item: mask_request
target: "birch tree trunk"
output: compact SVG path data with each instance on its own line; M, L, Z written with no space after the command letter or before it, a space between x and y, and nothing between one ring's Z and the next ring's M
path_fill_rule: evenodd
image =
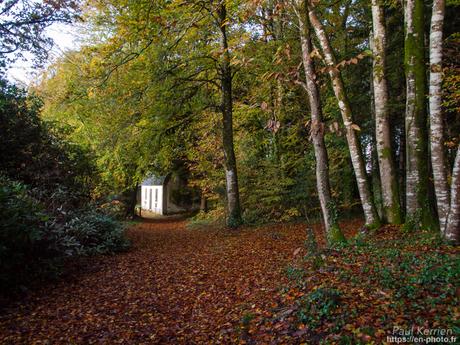
M221 32L221 49L222 51L220 68L221 76L221 90L222 94L221 105L221 109L223 117L223 141L224 159L226 182L227 205L228 213L227 225L230 227L237 227L242 223L240 203L236 161L233 140L233 123L232 76L232 72L230 62L230 54L228 48L227 32L226 28L227 24L227 10L223 2L218 9L219 24L219 28Z
M380 223L379 218L375 207L366 172L365 165L360 143L354 127L351 109L347 98L340 71L336 67L335 57L322 24L317 17L312 7L309 4L308 9L310 22L320 43L321 48L324 54L326 63L332 83L333 89L338 102L339 107L346 130L346 137L355 174L360 197L364 213L366 225L369 227L377 227Z
M406 223L428 228L432 228L434 219L429 193L427 139L425 100L426 89L424 57L424 19L423 0L405 0L404 16L405 26L405 59L406 81L406 108L405 117L406 139Z
M389 119L388 102L388 88L385 70L386 66L386 33L384 13L384 9L380 4L380 0L372 0L373 37L373 41L371 45L373 53L373 83L375 118L375 127L376 145L380 178L383 208L383 213L382 218L387 222L393 224L399 224L402 222L399 198L399 191L397 178L393 158L391 144L391 135Z
M380 219L384 219L383 210L382 194L378 158L376 139L375 135L371 136L369 144L371 150L370 154L371 176L370 180L372 193L375 206ZM371 69L370 78L370 90L369 88L370 96L370 109L371 113L370 116L372 120L374 133L375 133L376 123L375 113L374 90L373 73L373 69ZM370 30L369 39L369 43L371 51L373 51L373 30Z
M317 189L327 237L330 244L345 240L337 221L336 216L333 212L332 205L333 202L331 197L328 160L327 150L324 140L324 128L319 91L315 81L316 77L313 63L311 55L312 49L308 26L301 10L304 6L300 6L294 9L298 18L300 40L302 52L302 61L304 68L306 81L305 86L308 96L311 114L311 136L314 148L316 163L316 177Z
M456 244L460 244L460 148L458 148L454 165L452 173L452 179L450 192L451 196L450 201L450 208L447 220L446 228L444 233L444 237L447 241L452 242Z
M445 234L447 218L449 211L449 188L447 178L448 175L447 170L444 146L444 128L441 105L442 100L441 96L442 74L442 53L443 31L443 25L445 9L445 0L434 0L431 22L430 41L430 51L429 97L430 127L431 161L432 166L438 216L441 233Z

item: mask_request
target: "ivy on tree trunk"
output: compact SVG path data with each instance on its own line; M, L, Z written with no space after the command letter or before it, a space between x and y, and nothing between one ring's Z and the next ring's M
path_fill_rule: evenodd
M406 82L406 106L405 119L406 141L406 223L424 228L432 228L434 224L434 218L429 195L428 162L428 152L425 102L426 92L424 53L424 2L420 0L406 0L404 11L405 33L405 60Z

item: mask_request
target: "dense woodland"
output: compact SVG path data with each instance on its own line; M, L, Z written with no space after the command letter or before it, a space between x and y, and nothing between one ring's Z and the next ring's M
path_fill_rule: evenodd
M460 241L460 30L458 0L136 0L42 1L13 0L0 3L0 189L0 284L9 293L33 279L59 275L69 258L126 251L129 247L121 221L134 215L136 190L147 175L173 173L185 179L190 189L182 197L200 196L202 209L189 220L191 228L215 228L228 233L266 224L321 224L314 232L307 230L304 268L289 266L287 276L298 285L289 291L290 301L303 298L291 312L302 326L295 337L308 335L311 343L319 343L327 324L350 324L333 314L341 291L326 288L335 280L323 280L319 289L307 290L304 277L321 273L322 266L344 271L353 261L382 279L379 289L394 289L394 299L417 301L419 309L406 310L397 303L397 313L420 317L422 308L440 308L439 321L446 327L453 325L458 294L459 267L457 246ZM80 27L80 46L51 62L47 56L52 43L44 30L54 23L68 23ZM3 73L27 52L32 53L41 74L25 89L7 80ZM350 344L367 343L374 334L348 331ZM251 322L267 322L253 315L242 321L242 339L247 342ZM385 273L382 263L397 258L400 265ZM406 276L404 265L415 270L420 276ZM398 287L394 287L389 275L401 275ZM423 250L428 253L424 262L417 254ZM324 236L327 249L317 249ZM445 291L444 298L437 295L441 286ZM268 322L264 327L271 330L276 324ZM396 247L379 247L389 241ZM339 255L343 261L339 264L332 258ZM411 242L421 247L412 252ZM372 253L383 262L372 261Z
M210 203L216 217L225 217L229 226L264 220L277 221L321 215L327 232L339 233L336 214L363 213L369 230L385 223L437 229L449 240L458 242L458 158L456 163L459 127L458 108L458 23L454 15L456 3L433 3L418 1L399 2L337 1L314 1L156 2L94 2L86 3L81 16L89 33L84 45L77 51L70 52L50 66L33 89L44 101L43 117L70 126L69 139L94 153L102 182L101 190L125 191L136 186L148 172L186 171L188 179Z

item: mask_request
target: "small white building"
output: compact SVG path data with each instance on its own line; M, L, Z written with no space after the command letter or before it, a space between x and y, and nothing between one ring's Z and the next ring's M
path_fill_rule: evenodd
M193 202L190 197L183 198L184 193L189 194L190 190L187 186L185 181L178 176L170 173L165 176L159 176L151 175L142 182L138 196L141 207L141 212L143 210L161 215L170 215L190 211L198 208Z
M168 207L168 201L167 192L166 188L170 178L170 174L165 176L159 176L161 177L152 176L143 181L141 185L141 205L142 209L158 214L163 215L167 213Z

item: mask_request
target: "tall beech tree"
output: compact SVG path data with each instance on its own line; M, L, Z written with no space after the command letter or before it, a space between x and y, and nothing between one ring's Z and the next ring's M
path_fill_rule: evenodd
M216 9L217 16L216 20L220 31L221 53L220 60L220 70L221 96L222 100L221 104L221 108L223 119L223 143L224 159L226 182L227 198L228 216L227 225L234 227L240 225L242 221L239 194L236 160L235 156L233 138L233 107L232 84L232 70L230 62L231 57L227 37L227 27L229 24L229 19L227 16L227 9L224 1L220 1Z
M400 224L402 220L400 205L399 189L396 171L394 164L392 147L391 142L391 135L388 104L388 89L386 73L386 31L384 9L380 0L372 0L372 20L373 24L372 37L373 67L372 69L374 102L375 126L375 137L380 177L383 206L383 213L382 217L384 221L394 224Z
M360 142L356 132L359 128L353 122L352 111L347 97L340 70L338 68L334 53L323 25L316 15L312 2L308 2L308 9L309 19L317 37L324 55L324 58L331 81L333 90L336 97L346 131L346 135L352 163L355 174L361 202L364 213L366 225L370 227L374 227L379 226L380 222L373 199L366 171L365 164Z
M457 149L457 153L452 173L451 187L449 190L448 178L448 174L444 143L445 139L444 131L445 132L443 115L442 110L442 56L443 28L445 13L445 0L434 0L433 4L431 21L429 53L430 58L429 91L430 133L431 158L438 216L440 229L442 235L447 241L456 242L460 242L460 150Z
M441 106L442 100L442 57L443 25L445 8L445 4L444 0L434 0L431 22L429 54L430 58L429 89L430 132L431 158L438 216L439 218L439 224L442 234L445 230L449 210L449 188L447 178L447 171L444 142L444 123Z
M298 20L299 28L299 35L301 47L301 53L305 76L305 83L301 83L307 93L311 116L311 121L310 134L314 149L316 164L316 182L318 195L328 241L331 243L342 241L345 239L340 229L335 215L332 210L333 200L331 196L329 170L328 156L324 138L325 126L323 120L321 102L319 91L316 82L317 79L312 56L312 46L308 21L308 17L304 0L300 0L293 3L293 7Z
M406 223L424 227L433 227L434 217L430 198L428 164L427 121L426 106L425 100L426 96L426 71L424 57L425 52L424 31L424 0L406 0L404 4L405 48L406 96L405 126L406 138Z

